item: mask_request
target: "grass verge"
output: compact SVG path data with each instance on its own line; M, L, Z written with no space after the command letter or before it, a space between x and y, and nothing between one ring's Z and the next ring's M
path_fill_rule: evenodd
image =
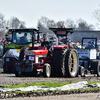
M57 87L61 87L61 86L73 83L77 83L79 81L74 82L70 81L71 82L48 82L34 83L30 83L22 84L14 85L16 84L10 85L2 85L2 87L7 88L18 88L22 87L35 86L40 86L53 87L53 88ZM93 84L100 83L100 81L88 81L89 84Z
M67 84L75 83L77 82L73 82L71 81L69 82L50 82L44 83L46 82L36 83L29 83L23 84L13 85L15 84L11 85L2 85L2 87L9 88L18 88L22 87L35 86L41 86L52 87L56 88L54 87L60 87Z
M73 83L77 83L78 82L74 82L70 81L71 82L50 82L44 83L46 82L36 83L29 83L25 84L13 85L3 85L0 87L11 88L18 88L22 87L35 86L41 86L54 87L60 87L64 85ZM66 91L69 93L77 93L81 92L81 93L85 91L85 92L92 91L99 91L100 93L100 87L96 88L89 88L81 89L77 89ZM23 94L24 93L25 94L30 93L28 94L32 93L43 92L47 92L51 90L43 91L45 90L39 90L37 91L27 91L29 92L21 91L7 91L6 93L14 94L12 93L19 94ZM93 84L100 83L100 81L88 81L89 84ZM61 92L61 90L56 90L56 92ZM54 90L53 92L55 92Z

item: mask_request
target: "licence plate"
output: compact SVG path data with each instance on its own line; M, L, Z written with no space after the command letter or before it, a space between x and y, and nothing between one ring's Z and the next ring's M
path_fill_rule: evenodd
M29 60L30 60L34 61L34 57L30 56L29 55Z

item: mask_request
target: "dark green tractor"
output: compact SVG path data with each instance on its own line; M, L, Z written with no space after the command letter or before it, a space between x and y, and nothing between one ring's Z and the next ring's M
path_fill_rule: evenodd
M4 72L8 72L11 73L15 71L15 67L14 69L15 63L16 63L18 62L20 54L21 49L26 47L31 48L32 48L32 41L35 37L35 34L37 34L40 32L36 29L9 29L6 35L7 42L4 44L3 51L3 70Z

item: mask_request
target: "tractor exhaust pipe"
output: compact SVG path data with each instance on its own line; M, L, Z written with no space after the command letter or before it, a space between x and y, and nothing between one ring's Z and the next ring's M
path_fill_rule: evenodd
M34 50L34 36L35 36L33 31L32 43L32 50Z

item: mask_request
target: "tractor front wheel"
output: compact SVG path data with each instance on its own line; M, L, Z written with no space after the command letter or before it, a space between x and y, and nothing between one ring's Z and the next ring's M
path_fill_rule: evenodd
M45 65L44 63L43 70L43 76L46 77L50 77L51 73L51 66L50 65L46 63Z
M83 66L81 66L80 69L80 73L81 77L85 77L85 70Z

